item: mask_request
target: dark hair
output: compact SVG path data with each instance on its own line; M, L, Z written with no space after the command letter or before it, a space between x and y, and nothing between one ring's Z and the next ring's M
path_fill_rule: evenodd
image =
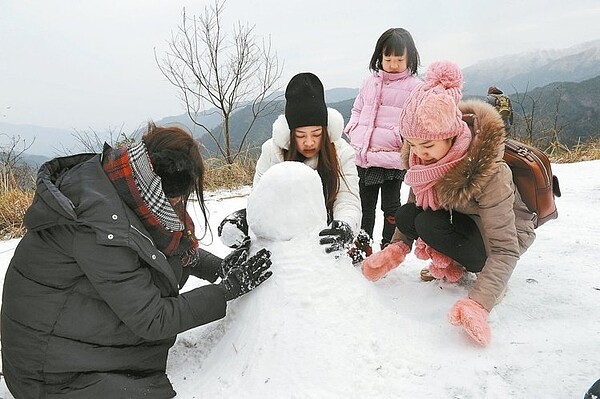
M182 196L183 209L187 209L188 200L191 194L195 192L204 220L204 235L208 230L208 218L203 193L203 182L205 169L198 142L185 130L176 126L166 127L158 127L152 122L148 122L147 131L142 137L156 174L160 176L163 181L163 190L168 197Z
M502 90L501 90L495 86L490 86L488 89L488 94L503 94Z
M382 55L388 56L393 55L398 56L402 56L406 49L407 57L407 67L414 76L417 72L420 62L420 58L413 39L410 33L406 30L402 28L390 28L383 33L379 38L369 64L369 70L376 72L382 69Z
M330 218L333 212L333 208L340 186L340 175L341 175L339 163L335 147L331 141L326 126L322 126L322 132L321 145L316 169L322 181L325 203L329 218ZM284 160L289 161L304 161L305 158L297 149L295 137L295 130L290 130L290 142L289 149L284 152Z

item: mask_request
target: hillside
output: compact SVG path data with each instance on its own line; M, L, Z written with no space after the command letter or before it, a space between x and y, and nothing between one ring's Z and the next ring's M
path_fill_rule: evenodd
M540 139L540 143L544 144L554 126L561 130L560 137L564 145L572 146L580 141L584 142L596 137L600 136L600 75L594 78L577 83L571 82L562 82L552 83L529 91L508 94L512 101L515 114L515 132L520 136L525 136L525 128L524 115L530 116L533 111L534 123L534 136ZM272 125L278 115L284 112L284 101L279 101L274 104L274 112L258 119L250 131L244 148L249 148L256 152L260 151L261 144L272 136ZM234 114L231 120L231 125L233 149L238 147L241 135L250 119L249 109L245 108ZM345 122L349 120L354 99L350 98L346 100L327 104L336 109L343 115ZM216 154L216 147L213 141L207 135L201 139L209 154ZM559 116L555 123L555 116L558 102ZM465 95L465 99L470 98L484 98L481 96L473 96ZM217 136L219 131L217 126L212 132ZM535 98L535 102L530 101Z
M580 82L600 75L600 40L594 40L563 49L544 49L516 54L507 55L479 62L463 69L465 80L464 95L485 95L489 86L494 85L503 89L506 93L519 92L545 86L553 82Z
M526 136L525 117L532 118L534 128L534 137L541 146L547 145L554 131L558 131L560 140L564 144L571 147L580 142L584 143L600 136L600 76L578 83L570 82L556 82L528 91L509 94L513 105L514 113L514 131L517 136ZM475 98L482 98L480 95Z
M258 118L250 130L243 148L249 149L251 153L259 154L261 145L272 136L272 126L278 116L284 113L285 101L277 101L272 104L272 109L270 113ZM230 123L232 148L238 148L241 138L251 120L251 115L250 108L246 107L234 114ZM334 108L340 112L347 123L349 119L354 98L332 103L327 103L328 107ZM201 141L207 150L208 154L212 155L217 154L217 147L213 140L207 135L201 136ZM220 126L212 130L215 137L220 137Z

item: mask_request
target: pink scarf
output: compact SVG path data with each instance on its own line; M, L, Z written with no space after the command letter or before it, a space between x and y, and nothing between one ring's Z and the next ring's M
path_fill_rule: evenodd
M436 210L440 209L436 196L435 186L439 179L456 166L464 157L471 141L471 133L466 123L462 122L463 130L457 135L453 144L449 151L444 157L433 164L429 165L423 165L421 159L416 156L411 150L409 156L409 167L404 179L407 185L411 186L416 199L416 204L424 209L429 209Z

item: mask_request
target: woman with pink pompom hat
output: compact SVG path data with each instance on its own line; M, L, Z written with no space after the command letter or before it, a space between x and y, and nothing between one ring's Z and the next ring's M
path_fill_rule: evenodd
M451 282L458 282L467 271L477 273L477 278L466 298L458 300L447 315L451 323L462 327L475 342L483 346L491 341L491 332L487 321L489 313L502 299L512 272L519 258L534 241L534 216L524 204L513 182L511 170L503 160L504 142L506 133L503 121L493 107L483 101L473 100L461 102L463 81L461 70L453 62L441 61L430 64L423 82L412 91L400 115L400 130L405 143L401 154L408 167L404 182L411 187L408 203L401 207L396 214L396 228L392 245L366 259L362 266L362 272L367 279L376 281L403 262L414 243L416 258L430 261L429 267L421 271L423 281L444 280ZM469 125L464 120L473 121Z

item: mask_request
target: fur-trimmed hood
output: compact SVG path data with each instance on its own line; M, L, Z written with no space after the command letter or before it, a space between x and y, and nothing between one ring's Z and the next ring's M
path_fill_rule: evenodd
M450 209L463 207L481 192L496 170L498 163L503 158L505 134L504 124L500 116L492 106L479 100L469 100L458 103L463 116L463 120L467 121L473 136L471 143L464 158L452 170L442 177L435 187L439 204L445 208ZM402 157L408 166L409 146L403 146Z
M272 136L274 144L281 149L289 150L290 140L290 129L284 114L281 114L273 124L273 134ZM328 122L327 129L331 142L335 142L340 139L341 139L344 126L344 121L342 115L336 110L332 108L327 108L328 114Z

